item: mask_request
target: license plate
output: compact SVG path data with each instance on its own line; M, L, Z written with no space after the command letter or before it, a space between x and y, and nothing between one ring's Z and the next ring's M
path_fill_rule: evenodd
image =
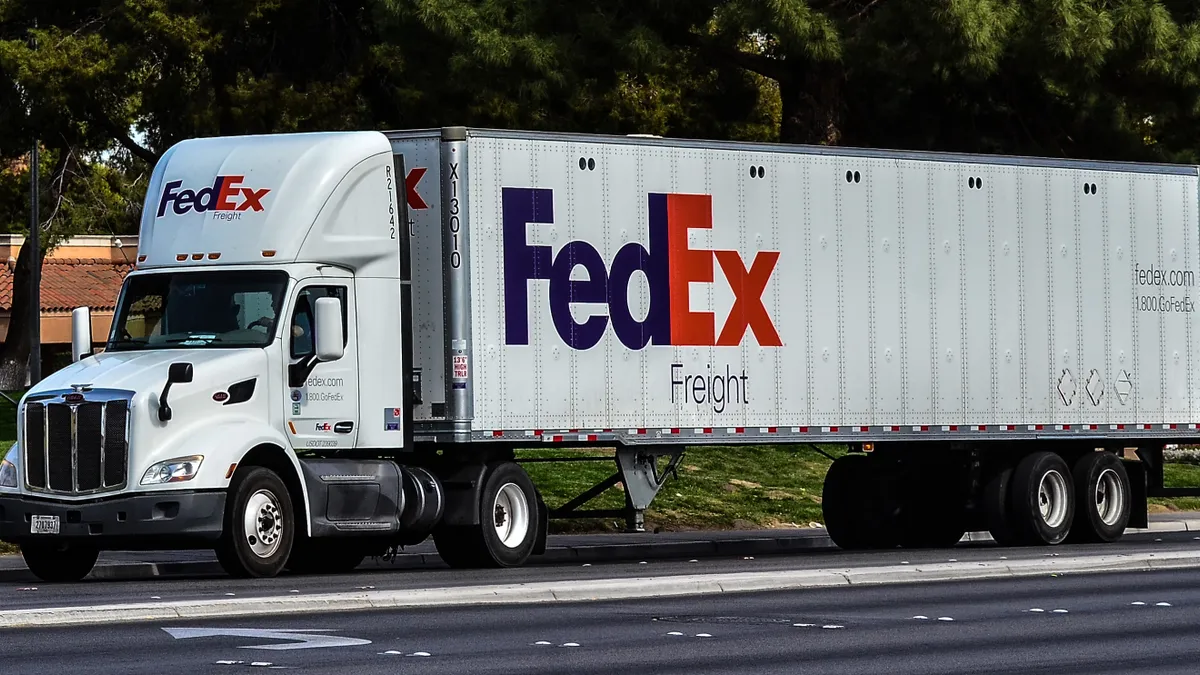
M60 530L60 516L33 515L31 519L31 534L59 534Z

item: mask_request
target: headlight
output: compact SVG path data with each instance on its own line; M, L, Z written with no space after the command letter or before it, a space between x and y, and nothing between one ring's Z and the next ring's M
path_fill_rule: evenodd
M161 484L188 481L196 476L204 456L191 456L168 460L151 466L145 473L141 481L141 485Z
M16 444L11 446L5 457L0 463L0 487L14 488L18 487L17 469L16 464L18 457L18 449Z

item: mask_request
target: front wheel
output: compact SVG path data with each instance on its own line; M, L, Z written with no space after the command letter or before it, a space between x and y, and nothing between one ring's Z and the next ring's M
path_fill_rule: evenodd
M515 567L524 564L532 554L541 524L537 491L528 475L520 466L512 462L503 462L492 467L485 479L479 502L480 525L439 528L434 535L438 553L449 566L456 568L499 567Z
M222 536L216 549L218 560L227 573L236 577L274 577L282 571L291 553L295 527L294 509L286 486L277 474L264 467L249 467L237 471L230 486Z
M74 582L82 580L91 572L98 558L99 551L95 547L82 544L67 543L28 542L21 545L21 552L27 566L34 575L45 582Z

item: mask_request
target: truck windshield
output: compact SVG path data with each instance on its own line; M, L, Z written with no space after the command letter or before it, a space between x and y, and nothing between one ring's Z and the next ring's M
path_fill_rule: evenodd
M177 348L216 348L261 347L270 343L274 335L288 281L286 273L278 271L164 272L127 277L106 350L113 351Z

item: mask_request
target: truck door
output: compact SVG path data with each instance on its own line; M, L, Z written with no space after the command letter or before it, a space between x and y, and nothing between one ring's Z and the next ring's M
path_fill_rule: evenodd
M297 450L309 449L320 451L342 450L355 447L359 427L357 335L353 287L349 280L318 279L303 283L294 301L284 338L288 367L287 380L288 384L285 417L293 446ZM313 318L316 299L333 296L341 301L343 328L346 342L344 355L340 360L314 364L315 344L313 337Z

